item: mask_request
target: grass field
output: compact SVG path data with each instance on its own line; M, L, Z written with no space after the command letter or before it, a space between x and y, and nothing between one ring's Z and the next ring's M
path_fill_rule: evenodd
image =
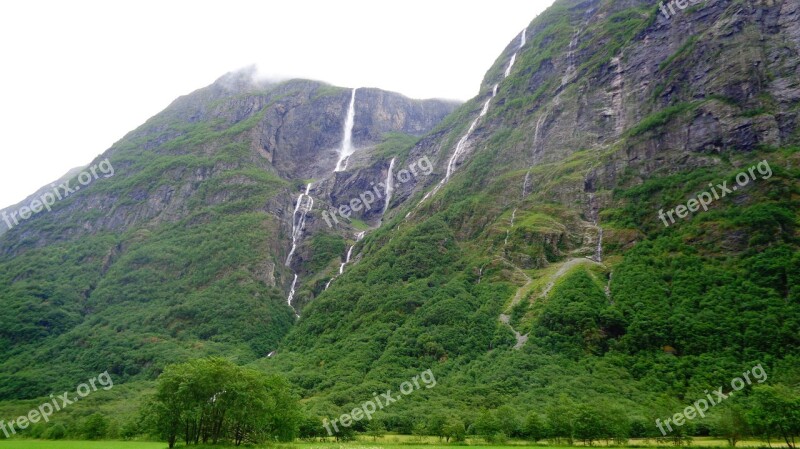
M298 442L290 444L264 445L259 447L273 449L433 449L439 447L458 447L463 445L448 444L440 443L437 439L422 438L407 436L386 436L374 442L369 438L354 442L347 443L325 442ZM167 443L147 442L103 441L57 441L35 440L0 440L0 449L167 449ZM493 445L484 443L478 440L468 442L469 447L480 449L496 449L512 447L531 447L545 449L568 449L561 447L541 445L527 445L523 442L510 442L505 445ZM727 446L726 441L708 438L696 438L691 447L707 449L716 447L723 448ZM673 448L673 445L658 445L651 441L639 441L633 440L629 443L634 447ZM737 448L756 447L766 447L764 443L756 441L744 441L737 444ZM219 448L222 446L189 446L193 448ZM774 443L773 448L786 447ZM606 446L602 443L595 443L595 446ZM583 446L578 444L571 448ZM186 447L180 444L176 447Z
M167 443L140 442L112 441L72 441L24 440L2 440L0 443L0 448L5 449L167 449Z

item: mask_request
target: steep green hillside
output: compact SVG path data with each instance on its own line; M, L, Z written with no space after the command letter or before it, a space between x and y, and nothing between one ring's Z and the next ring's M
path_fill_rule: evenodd
M253 81L251 71L228 74L212 85L181 98L104 153L113 169L90 185L55 203L52 210L37 214L0 237L0 343L0 399L31 398L74 386L77 380L108 370L118 383L154 379L167 364L205 355L221 355L246 364L275 350L296 319L286 301L293 269L316 270L338 260L340 251L320 251L318 242L327 235L332 249L344 247L344 239L331 231L303 240L294 266L284 266L291 242L294 203L305 176L320 177L332 173L351 91L316 82L296 80L275 84ZM418 101L374 89L359 92L356 144L361 148L384 148L380 143L403 136L407 140L430 129L456 105L438 101ZM308 230L321 224L309 219ZM71 186L79 185L72 173Z
M388 223L356 246L357 262L328 290L307 307L298 325L291 330L276 358L257 364L265 369L286 372L307 396L311 415L335 416L429 368L438 378L437 388L419 393L379 414L390 430L436 429L438 417L457 419L477 431L491 416L535 414L554 420L562 413L594 413L610 423L617 415L640 436L657 434L653 419L671 415L689 401L763 363L771 382L799 386L800 318L798 211L797 91L796 60L783 46L799 49L797 26L784 18L798 12L790 2L714 2L666 22L650 2L561 1L532 23L508 79L503 74L520 42L515 39L487 75L481 95L441 124L439 132L408 150L411 156L438 152L439 179L444 178L453 150L488 100L488 111L469 138L455 175L437 192L435 180L416 190ZM712 202L666 228L659 216L708 191ZM723 196L718 184L734 187L741 171L750 181ZM708 422L696 431L708 433Z

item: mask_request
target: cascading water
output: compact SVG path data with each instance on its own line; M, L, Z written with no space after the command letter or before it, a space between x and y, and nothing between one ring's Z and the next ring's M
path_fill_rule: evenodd
M576 73L576 68L575 53L580 33L580 29L576 29L576 30L570 42L567 54L567 59L568 65L566 69L565 74L562 76L561 87L563 87L567 84L572 81Z
M341 147L339 153L339 157L334 172L339 172L345 170L349 161L349 157L355 152L352 142L352 136L355 120L355 101L357 88L354 88L351 94L351 98L344 126L344 135Z
M385 214L388 210L394 189L393 176L393 171L395 163L395 158L393 158L390 163L385 184L385 205L382 214Z
M340 275L343 274L345 266L350 262L355 245L351 245L347 253L344 263L340 263L339 274L330 279L326 285L324 290L328 289L333 281ZM356 242L362 240L366 233L366 230L355 234Z
M311 182L306 187L305 193L300 195L297 200L293 215L292 247L285 264L287 267L291 265L291 262L299 241L302 236L308 212L312 210L314 202L313 198L310 196ZM308 199L304 208L303 206L303 199L307 197ZM299 219L298 218L298 213L300 214Z
M295 311L295 315L299 317L297 313L297 311L292 304L292 301L295 294L295 290L298 279L298 276L295 272L293 281L291 285L289 295L287 299L287 304Z
M537 121L534 134L533 147L533 153L534 159L539 151L539 147L540 133L541 127L548 117L548 111L545 111L539 118Z
M504 246L507 246L509 237L510 235L510 231L513 227L516 213L517 211L516 207L512 213L512 214L510 222L510 226L507 230L506 236L505 239Z
M454 172L459 158L464 152L466 149L468 140L477 127L480 121L488 112L489 107L493 98L497 95L498 87L497 83L493 88L492 95L483 105L480 115L472 123L467 132L457 143L455 151L448 162L446 174L445 176L436 187L425 195L418 205L434 195L447 183Z
M603 234L603 230L601 226L597 225L598 233L598 238L597 245L595 253L595 261L598 262L602 262L603 253L602 248Z
M526 43L526 33L527 29L523 29L520 39L520 44L517 51L513 54L503 76L507 78L510 74L512 68L515 63L518 53Z
M523 185L522 195L522 199L523 199L527 196L528 192L528 188L530 187L530 180L531 170L530 168L526 174Z
M498 93L499 84L494 84L492 92L492 96L484 104L479 117L474 120L466 134L458 142L455 150L448 163L447 170L445 177L436 187L425 195L418 205L422 203L437 193L449 180L455 170L457 161L466 149L466 145L473 132L474 132L481 118L487 114L492 100ZM526 43L526 36L527 28L522 31L520 38L520 43L517 51L512 56L504 75L508 77L515 62L519 50L523 48ZM409 213L406 218L412 214Z
M345 266L349 263L352 255L352 251L353 251L355 245L351 245L347 253L346 258L344 262L340 264L339 275L343 274Z
M292 247L285 263L287 267L291 266L292 259L299 242L302 237L308 213L313 209L314 201L310 194L312 183L307 184L305 192L299 195L292 217L293 224L292 235ZM295 316L300 317L292 303L295 293L298 280L298 274L294 272L294 277L287 300L288 305L295 311ZM303 202L304 198L308 198L304 207Z

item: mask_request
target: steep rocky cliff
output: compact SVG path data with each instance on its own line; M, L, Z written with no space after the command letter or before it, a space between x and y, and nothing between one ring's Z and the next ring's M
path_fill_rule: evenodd
M4 396L44 392L47 378L62 368L43 362L51 348L62 348L66 370L91 371L88 367L67 361L78 346L97 367L111 363L119 373L134 375L171 359L171 351L189 351L202 340L211 346L202 352L231 351L245 358L263 357L273 350L294 319L286 303L296 271L303 275L323 263L338 264L340 254L311 251L319 241L304 237L320 224L315 211L298 233L296 255L290 265L286 263L296 229L295 203L307 180L315 180L314 196L325 198L334 188L334 179L352 176L350 171L335 172L353 91L303 79L276 83L256 80L252 69L229 74L207 87L179 99L118 142L90 166L107 159L113 169L82 189L74 171L64 179L73 192L9 230L0 241L3 268L2 295L7 306L2 313L2 338L7 342L5 367L32 367L28 375L13 377L13 370L4 371ZM376 89L359 89L355 95L352 140L359 176L371 179L385 178L385 165L394 150L393 140L414 140L432 129L458 105L438 100L419 101ZM139 361L129 360L130 350L152 352Z

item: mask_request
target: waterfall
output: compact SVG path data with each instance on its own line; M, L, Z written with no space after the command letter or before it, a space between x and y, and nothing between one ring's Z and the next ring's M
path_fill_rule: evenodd
M576 69L575 52L577 45L580 32L580 29L576 29L576 30L570 42L568 50L567 57L568 66L562 78L561 87L563 87L571 81L575 75Z
M340 264L339 275L343 274L345 266L349 263L352 255L352 251L353 251L355 245L351 245L347 253L346 258L344 262Z
M339 274L330 279L327 283L324 290L328 289L333 281L340 275L343 274L345 266L350 262L353 250L356 245L351 245L347 253L346 257L345 262L340 264ZM362 240L366 234L366 230L355 234L356 242L358 242Z
M396 158L393 158L390 163L385 184L385 204L383 214L387 212L390 205L391 198L394 190L393 177L393 171Z
M314 202L313 198L310 196L311 182L306 187L305 193L300 195L297 200L292 218L293 222L292 237L292 247L285 264L287 267L291 265L291 262L299 241L302 236L308 212L312 210ZM308 199L304 208L303 206L303 199L307 197ZM298 221L298 213L300 213Z
M477 127L481 118L487 114L492 100L496 95L498 90L499 84L494 84L492 92L492 96L484 102L480 115L471 124L466 134L459 140L453 153L448 163L445 176L434 189L427 193L418 204L418 206L429 198L433 196L447 183L454 172L459 158L465 151L467 147L467 142Z
M512 68L515 62L517 55L517 53L514 53L511 58L504 75L506 78L510 75L511 71Z
M602 258L603 256L602 251L603 229L598 224L597 229L598 227L598 238L596 250L595 255L595 261L600 262L602 262Z
M516 213L517 211L516 207L512 213L512 214L510 222L510 226L507 230L507 231L504 244L505 247L508 243L509 235L510 235L510 231L513 227Z
M529 169L525 176L522 193L522 200L526 197L528 193L528 189L530 185L530 181L531 169Z
M338 172L346 170L349 158L354 152L352 141L352 135L355 119L355 101L357 88L353 88L351 95L351 98L344 126L344 135L339 154L339 158L336 165L334 172Z
M504 76L506 79L510 75L512 67L515 63L518 53L526 43L526 34L527 28L522 31L520 39L520 43L517 51L513 54L505 71Z
M537 121L534 134L533 147L533 153L534 159L539 150L538 144L540 139L540 129L543 124L547 119L548 115L548 111L545 111L539 118Z
M298 244L303 234L304 229L308 212L313 209L314 201L310 194L312 183L307 184L305 192L300 194L297 200L292 217L293 226L292 231L292 247L285 263L287 267L291 266L292 259ZM292 283L287 301L288 305L294 310L297 318L299 315L292 305L293 300L298 279L298 274L294 272L294 278ZM304 207L303 202L304 198L308 198Z
M297 311L292 304L292 300L293 300L295 294L295 290L298 279L298 276L295 272L293 281L290 288L290 292L288 297L287 300L287 304L294 310L296 315L298 316Z

